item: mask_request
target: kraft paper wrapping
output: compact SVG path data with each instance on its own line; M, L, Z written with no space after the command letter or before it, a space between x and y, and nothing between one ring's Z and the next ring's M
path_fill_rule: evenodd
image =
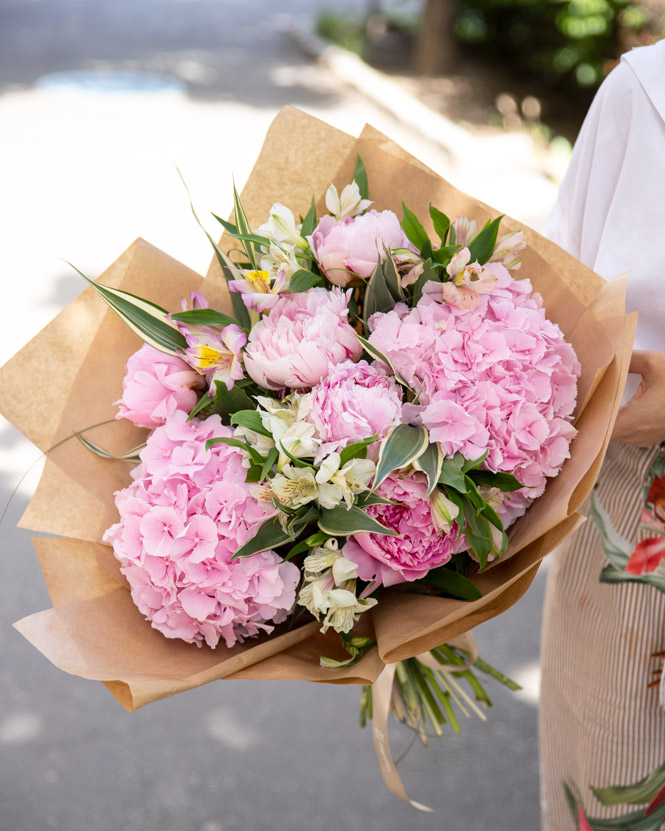
M362 617L363 633L375 636L377 643L354 667L332 670L319 667L319 656L346 658L334 631L323 636L311 620L289 631L282 625L272 634L229 649L219 645L215 650L165 638L148 624L134 605L110 548L100 543L104 531L117 519L112 492L129 484L129 463L99 459L73 439L49 453L42 478L21 523L25 527L63 537L34 539L53 607L15 623L19 631L54 664L70 673L102 681L128 710L211 681L226 678L287 679L334 683L372 683L387 663L418 654L451 639L509 608L528 588L542 558L584 520L578 510L593 487L621 401L636 320L624 313L625 278L608 283L532 230L524 229L528 245L518 276L529 277L544 298L548 317L559 324L583 364L575 422L579 431L562 472L510 532L510 548L503 558L473 578L484 596L473 603L409 593L407 585L382 592L378 606ZM265 221L272 203L279 200L304 216L314 193L322 210L325 190L332 180L340 187L351 180L357 152L364 158L375 208L400 211L402 198L424 222L431 202L452 217L464 215L483 223L498 212L460 192L370 126L356 139L294 109L285 109L275 118L241 198L253 227ZM73 432L114 417L126 361L141 342L88 288L0 371L1 411L43 451ZM225 281L215 261L205 279L139 239L98 279L175 310L191 290L202 290L216 309L230 309ZM117 453L141 443L146 433L123 420L89 431L88 437ZM506 217L502 229L524 228ZM44 392L37 400L30 394L35 385Z

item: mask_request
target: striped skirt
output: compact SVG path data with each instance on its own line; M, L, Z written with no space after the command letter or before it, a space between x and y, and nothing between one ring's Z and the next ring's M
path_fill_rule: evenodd
M643 811L644 806L622 802L623 797L610 798L603 792L601 802L592 788L612 788L634 784L661 768L665 774L665 714L657 684L649 686L663 662L653 655L665 649L665 593L650 585L631 583L609 584L599 582L600 572L607 563L597 528L590 519L552 557L544 613L540 723L543 831L569 831L595 828L595 822ZM636 544L653 532L640 525L645 502L645 489L653 475L654 464L662 463L661 448L638 448L612 442L595 493L619 536Z

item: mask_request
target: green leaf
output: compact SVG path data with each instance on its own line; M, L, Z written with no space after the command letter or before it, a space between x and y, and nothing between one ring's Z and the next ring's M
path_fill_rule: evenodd
M492 487L497 488L503 492L513 492L522 488L524 486L510 473L474 470L469 473L469 476L477 486Z
M288 560L315 547L322 546L327 540L331 538L330 535L322 532L318 532L311 535L300 542L290 550L284 559Z
M204 392L190 412L187 419L188 421L192 420L195 416L203 410L214 405L215 400L214 397L208 396L207 392Z
M313 468L313 465L294 455L289 451L282 445L281 441L279 441L278 444L280 452L284 453L295 466L299 468L309 467Z
M261 474L259 482L265 480L268 476L273 466L278 462L279 454L276 448L271 448L266 456L265 461L261 470Z
M332 536L348 536L360 532L366 532L399 537L398 533L389 529L357 507L353 506L347 509L345 505L339 505L334 508L322 510L318 523L320 530Z
M302 221L300 234L304 238L306 238L312 234L317 222L316 208L314 199L312 196L311 204L308 213Z
M169 319L166 310L151 302L132 294L94 282L73 265L68 263L78 274L82 276L115 313L146 343L162 352L180 357L187 347L187 343L184 337Z
M424 227L413 212L412 212L402 200L403 217L401 225L404 232L407 238L424 257L430 256L431 252L431 243L428 235Z
M239 425L266 437L272 438L271 433L265 428L258 412L254 409L242 410L237 411L230 417L230 425Z
M375 442L378 438L378 434L374 434L374 435L352 444L348 445L340 451L340 469L349 461L358 457L366 458L366 451L367 447Z
M477 262L484 265L492 256L496 242L500 223L504 217L501 215L492 221L487 223L475 238L468 245L470 256L469 263Z
M289 291L298 293L306 291L314 287L326 285L324 279L319 275L305 269L298 269L291 277L289 281Z
M410 389L409 385L395 369L390 360L379 350L375 347L367 340L357 333L356 336L366 352L373 358L382 362L391 370L397 382Z
M227 283L234 279L233 270L233 264L217 243L204 227L199 218L195 208L187 185L180 171L176 168L189 198L190 207L193 217L210 242L216 257ZM231 300L235 316L238 320L242 328L250 329L250 318L249 313L243 302L241 293L235 292L231 292ZM236 234L238 231L238 227L224 221L217 217L217 218L226 229L227 224Z
M665 785L665 765L664 763L644 778L633 784L625 786L616 786L604 788L592 788L593 793L602 804L608 806L627 804L641 805L650 803Z
M464 459L458 452L452 457L448 457L443 460L438 482L454 489L460 493L465 494L468 488L463 469Z
M479 468L488 456L488 451L486 450L481 456L474 460L470 460L464 459L462 470L466 473L472 470Z
M451 244L434 250L432 256L435 262L442 266L447 266L451 261L453 256L461 250L463 246L456 244Z
M270 239L261 235L250 233L242 233L236 226L229 222L224 220L213 212L211 212L212 216L222 225L227 233L232 237L243 242L249 242L268 248L270 244Z
M369 199L369 193L368 180L366 170L360 154L357 154L356 158L356 162L353 179L358 186L361 198L364 199Z
M99 457L111 460L118 460L136 462L140 461L139 452L147 445L143 443L129 450L122 454L116 455L106 450L86 437L80 432L74 430L74 435L83 445L87 449Z
M255 403L244 391L237 382L229 391L223 382L215 381L215 387L216 393L213 402L212 412L219 414L224 424L229 424L231 415L238 411L245 410L250 410L255 407Z
M246 474L245 483L257 483L262 481L264 477L262 477L262 467L256 464L252 464L248 469Z
M384 277L385 284L393 299L394 303L404 301L405 297L405 293L401 283L401 279L393 258L391 254L387 251L387 255L382 264L382 268Z
M216 326L241 325L237 319L211 309L195 309L171 315L171 319L177 321L194 325L209 326Z
M432 205L430 203L429 212L433 222L435 232L439 237L443 246L445 246L451 223L449 217Z
M379 260L367 283L363 304L363 318L366 322L375 312L386 312L391 310L394 306L396 302L387 285L382 264Z
M478 559L479 565L481 569L485 567L489 556L493 548L493 540L489 522L486 518L476 512L473 506L469 501L465 499L465 507L466 527L465 534L471 548Z
M426 474L428 482L428 489L425 496L429 497L438 483L441 474L444 461L444 456L440 444L433 441L413 463L414 467Z
M227 233L232 236L236 236L239 232L237 226L230 222L211 212L212 216L219 222Z
M273 517L259 527L255 535L236 551L231 559L237 559L253 555L254 554L273 549L292 541L293 538L284 531L281 525L278 517Z
M381 445L377 467L372 488L374 491L392 471L405 467L410 464L422 454L428 446L429 438L426 428L413 426L405 424L401 424L393 430Z
M444 566L431 570L421 581L442 590L447 594L458 599L469 601L479 600L482 596L481 591L476 587L474 583L463 575L452 570Z
M241 239L243 243L243 247L254 270L258 270L257 261L254 243L252 241L242 240L242 236L248 236L252 234L252 230L250 226L238 193L234 183L234 210L238 233L235 238Z
M378 494L367 491L359 495L356 499L355 503L359 508L363 509L372 505L382 504L384 505L395 504L393 501L380 496Z
M445 496L454 504L456 505L459 511L455 521L456 521L458 528L457 540L461 537L465 526L464 520L465 516L465 504L464 499L457 490L444 485L443 488Z
M436 282L441 282L439 271L434 266L431 258L424 260L423 271L417 280L413 285L412 290L412 298L411 305L415 306L421 298L423 289L426 283L431 281Z
M213 446L217 444L223 444L243 450L248 453L253 463L258 466L262 466L264 460L257 450L242 440L230 437L217 437L206 440L205 445L205 449L208 450Z

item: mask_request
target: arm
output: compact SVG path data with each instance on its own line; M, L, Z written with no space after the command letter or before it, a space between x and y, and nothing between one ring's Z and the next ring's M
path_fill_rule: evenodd
M641 375L642 379L640 386L632 398L619 411L612 437L614 440L642 447L652 446L665 440L665 353L656 351L634 351L629 372Z

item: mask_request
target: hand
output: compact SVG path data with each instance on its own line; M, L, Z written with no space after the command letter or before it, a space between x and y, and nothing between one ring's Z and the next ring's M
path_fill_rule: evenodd
M629 402L620 408L611 439L640 447L654 446L665 440L665 353L656 351L634 351L632 357L629 371L642 376L641 384Z

